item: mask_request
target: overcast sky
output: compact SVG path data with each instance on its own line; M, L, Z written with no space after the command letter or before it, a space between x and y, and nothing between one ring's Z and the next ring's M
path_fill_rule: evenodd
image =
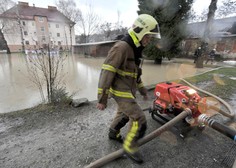
M95 12L99 15L102 20L107 22L116 23L118 20L118 10L120 14L119 20L122 21L124 27L130 27L137 16L138 4L137 0L73 0L76 2L77 6L82 12L86 9L89 4L92 4ZM55 0L18 0L24 2L29 2L29 6L33 6L34 3L36 7L42 7L47 8L48 5L53 6L55 6ZM202 10L208 8L209 5L211 0L195 0L194 7L194 8L197 12L201 13ZM218 0L218 3L222 3L220 2L224 0Z

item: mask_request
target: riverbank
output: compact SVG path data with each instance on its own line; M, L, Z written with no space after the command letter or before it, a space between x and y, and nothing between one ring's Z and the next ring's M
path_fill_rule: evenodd
M86 105L76 108L69 105L63 105L53 106L43 105L33 108L4 114L0 114L0 164L2 168L10 168L27 167L40 168L44 167L55 168L60 168L64 167L73 168L81 168L98 159L120 148L121 145L107 139L107 132L113 117L116 105L112 98L109 102L108 108L104 111L98 111L95 107L97 101L93 101ZM140 166L123 157L103 167L112 168L125 168L136 167L181 168L189 167L194 168L204 168L208 167L221 168L225 168L232 167L235 157L235 144L232 140L212 129L207 127L205 130L201 131L195 128L188 132L183 140L179 133L175 128L165 132L155 139L141 147L141 151L144 156L145 163ZM143 101L141 96L137 94L137 101L143 109L151 106L154 99L153 89L148 92L149 96L149 101ZM153 120L148 112L145 113L148 123L148 127L147 134L158 128L160 124ZM235 125L235 120L229 120L219 114L216 119L231 127L236 129ZM229 97L224 98L231 106L235 108L235 98ZM207 90L212 87L212 83L204 83L204 85L198 85L198 87L202 87ZM121 133L126 134L127 127Z

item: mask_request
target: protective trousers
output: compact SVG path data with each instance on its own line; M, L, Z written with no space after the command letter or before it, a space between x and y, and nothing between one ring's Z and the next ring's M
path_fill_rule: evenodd
M118 132L116 133L119 133L121 128L125 126L128 121L130 121L129 129L127 135L123 144L123 147L125 151L131 153L135 153L138 149L137 143L136 143L138 139L142 138L145 134L146 128L147 130L146 118L144 113L140 107L136 102L121 102L117 101L118 107L118 109L115 117L110 127L113 130Z

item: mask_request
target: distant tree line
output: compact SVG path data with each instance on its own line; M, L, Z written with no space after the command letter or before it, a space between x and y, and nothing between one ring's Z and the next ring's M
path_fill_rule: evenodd
M221 5L217 4L217 8L215 12L215 19L225 18L228 17L232 16L236 16L236 1L234 0L224 0ZM209 11L209 9L207 9L203 10L200 14L198 14L194 11L192 9L191 14L191 20L190 18L189 22L198 22L205 21L207 20L207 16Z

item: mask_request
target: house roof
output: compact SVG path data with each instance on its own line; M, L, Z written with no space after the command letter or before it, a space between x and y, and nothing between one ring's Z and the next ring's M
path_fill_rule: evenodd
M48 21L53 22L63 22L75 24L74 22L73 22L64 15L59 11L58 11L56 7L52 6L48 6L48 8L41 8L33 6L29 6L28 3L24 2L20 2L17 5L4 12L4 13L0 15L1 18L10 18L14 19L18 18L17 15L19 15L22 21L23 20L34 20L34 17L37 16L41 16L46 17Z
M215 19L212 24L211 35L218 36L227 36L231 34L228 31L236 21L236 16L232 17L231 17L219 19ZM187 34L192 37L203 37L206 25L206 21L202 22L191 23L187 25Z

